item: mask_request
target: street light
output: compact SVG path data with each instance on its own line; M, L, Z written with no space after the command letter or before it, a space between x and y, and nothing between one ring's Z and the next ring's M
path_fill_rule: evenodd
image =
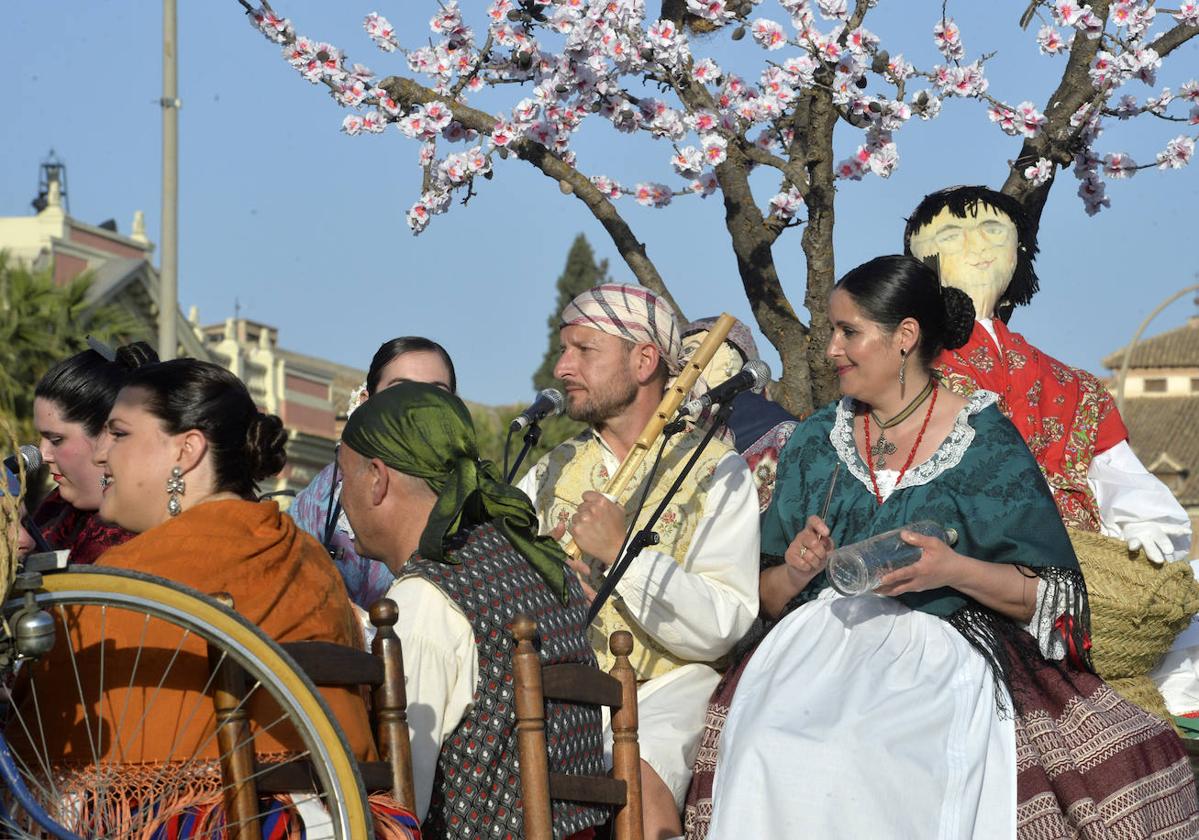
M1131 341L1126 347L1124 352L1117 384L1117 403L1118 409L1122 415L1125 409L1124 396L1125 384L1131 358L1132 352L1140 337L1151 321L1167 307L1172 303L1188 293L1199 292L1199 283L1184 288L1168 298L1156 307L1145 319L1138 328ZM1199 298L1195 301L1199 304Z

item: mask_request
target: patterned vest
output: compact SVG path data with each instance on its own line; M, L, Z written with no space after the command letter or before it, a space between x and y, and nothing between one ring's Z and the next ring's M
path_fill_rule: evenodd
M523 611L537 622L541 642L540 657L543 666L567 662L595 664L582 627L587 612L581 590L573 576L567 576L571 591L570 605L564 608L539 575L490 522L459 534L450 550L455 564L427 561L415 556L405 564L402 577L417 576L434 584L462 610L473 627L479 666L479 679L469 711L441 748L429 812L421 829L425 838L523 838L524 834L513 687L511 622ZM545 725L550 771L603 775L601 716L597 707L548 702ZM552 813L554 837L560 839L605 821L607 812L555 800Z
M540 460L534 468L536 491L533 501L544 533L570 520L587 490L603 491L611 474L604 461L605 448L593 430L586 430L578 436L560 445ZM728 445L713 438L654 528L661 540L652 550L670 555L682 565L702 514L717 464L731 449ZM589 630L593 647L603 669L609 670L613 662L606 643L611 632L623 629L632 632L635 642L631 662L640 682L665 674L689 661L671 653L638 625L615 593L604 605ZM703 437L703 428L695 428L672 439L666 450L638 521L638 528L649 518ZM644 482L658 449L656 443L634 476L625 494L625 509L631 515L641 497Z

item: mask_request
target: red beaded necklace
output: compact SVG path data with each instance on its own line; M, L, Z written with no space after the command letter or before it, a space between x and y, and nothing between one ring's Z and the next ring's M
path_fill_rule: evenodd
M925 417L908 457L898 475L895 484L897 488L904 475L911 465L930 421L936 401L938 389L934 389L931 398ZM866 459L874 494L881 507L884 501L878 483L872 457ZM871 451L872 444L870 429L870 411L864 415L864 425L865 439L867 454Z

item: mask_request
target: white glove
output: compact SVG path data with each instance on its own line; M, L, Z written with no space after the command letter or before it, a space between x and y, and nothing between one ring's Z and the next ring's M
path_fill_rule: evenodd
M1164 528L1159 524L1152 522L1134 522L1123 526L1122 535L1131 550L1143 549L1149 560L1158 565L1173 559L1174 549L1172 541Z

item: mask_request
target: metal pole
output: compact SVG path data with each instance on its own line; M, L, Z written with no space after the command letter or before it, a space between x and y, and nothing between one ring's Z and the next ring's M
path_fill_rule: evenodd
M162 189L162 212L160 270L160 287L158 321L158 347L160 358L165 360L175 358L178 343L176 324L178 306L177 251L178 223L178 110L181 104L178 98L177 79L177 37L176 0L163 0L163 95L160 101L163 114Z
M1182 289L1164 301L1148 315L1138 328L1131 341L1126 347L1123 356L1117 387L1117 404L1119 412L1124 414L1124 391L1126 378L1130 363L1132 351L1143 332L1152 320L1169 305L1183 296L1191 292L1199 292L1199 285L1192 285Z

